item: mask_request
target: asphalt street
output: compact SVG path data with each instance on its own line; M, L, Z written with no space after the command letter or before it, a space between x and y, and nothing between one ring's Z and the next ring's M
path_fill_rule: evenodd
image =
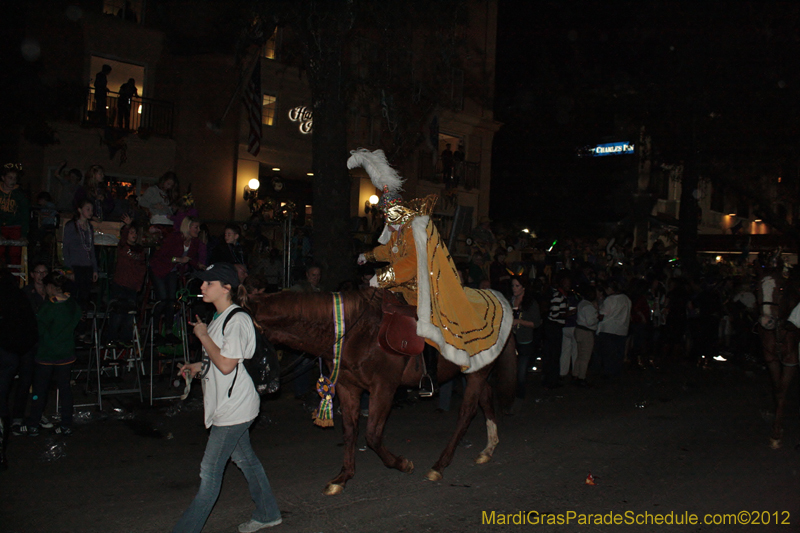
M717 364L708 370L685 366L667 373L650 370L630 370L618 381L597 381L590 390L569 386L549 391L538 386L538 375L530 375L527 399L516 415L500 417L499 444L491 463L475 466L474 460L487 441L484 419L479 413L440 483L423 479L455 427L456 412L437 413L435 400L420 401L394 410L387 425L385 440L390 450L413 460L417 469L410 475L386 469L360 436L356 475L340 496L324 496L321 489L340 469L342 457L341 419L332 430L313 427L308 404L295 399L290 392L263 404L261 417L252 430L252 443L264 465L283 514L283 524L273 529L278 533L538 531L571 532L639 531L688 532L725 531L800 531L800 433L797 384L792 388L783 448L773 451L768 444L771 399L766 371L758 365ZM162 400L152 408L139 405L135 396L109 397L101 413L95 408L79 408L75 435L65 438L49 434L12 438L8 447L10 469L0 473L0 530L7 532L168 532L194 496L199 483L199 466L206 440L200 391L194 390L188 401ZM235 466L229 464L220 498L205 528L206 532L235 532L239 523L248 520L252 507L244 478ZM748 525L712 525L735 516ZM585 483L591 473L595 485Z

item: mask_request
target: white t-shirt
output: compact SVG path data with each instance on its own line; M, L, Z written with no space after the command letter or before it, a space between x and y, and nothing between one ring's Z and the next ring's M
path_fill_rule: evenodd
M582 300L577 307L577 312L576 321L578 326L581 326L593 331L597 329L598 321L598 313L596 308L593 303L587 300Z
M149 209L151 214L150 224L172 225L172 221L168 218L172 214L172 210L169 206L169 200L166 193L160 189L157 185L152 185L139 197L138 202L140 206ZM160 208L154 207L157 204L161 204L164 206Z
M623 336L627 336L630 322L631 301L625 294L613 294L606 297L600 307L599 313L604 318L598 323L597 333L608 333Z
M789 316L787 320L792 323L795 327L800 328L800 302L792 311Z
M225 376L210 360L204 348L203 351L203 369L201 373L204 398L205 426L209 429L212 425L221 426L229 426L239 424L253 420L258 414L260 406L260 399L252 381L242 362L244 358L251 358L255 352L256 344L255 330L252 320L247 313L240 312L233 316L226 326L224 338L222 330L225 319L231 311L239 306L231 305L208 325L209 336L219 348L222 356L239 360L237 368Z

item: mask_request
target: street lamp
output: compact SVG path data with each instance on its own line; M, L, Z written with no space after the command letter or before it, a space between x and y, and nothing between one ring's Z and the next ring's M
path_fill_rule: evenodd
M256 178L254 178L249 180L248 184L244 187L244 200L249 201L256 198L258 193L258 190L260 186L260 181Z
M368 199L365 203L365 213L368 214L373 213L377 210L376 206L379 201L378 196L373 194Z

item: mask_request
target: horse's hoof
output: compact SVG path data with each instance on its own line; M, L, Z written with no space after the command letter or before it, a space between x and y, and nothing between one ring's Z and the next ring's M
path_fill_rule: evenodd
M782 439L770 438L770 448L774 450L780 449L782 445Z
M326 496L330 496L337 495L343 492L345 487L341 484L329 483L326 487L324 491L323 491Z
M414 472L414 465L412 461L410 460L404 459L401 468L400 467L401 472L409 474Z
M489 462L491 460L492 456L488 454L482 453L475 459L475 464L485 464Z
M426 474L425 479L436 482L436 481L440 481L443 479L443 475L439 472L433 469L432 469Z

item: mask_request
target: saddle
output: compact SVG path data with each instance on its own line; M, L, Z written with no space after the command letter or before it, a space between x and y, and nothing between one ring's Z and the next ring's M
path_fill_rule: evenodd
M416 306L407 305L400 301L396 295L388 290L384 290L382 304L383 315L378 337L379 344L384 351L390 354L400 356L417 356L423 351L425 340L416 334Z

